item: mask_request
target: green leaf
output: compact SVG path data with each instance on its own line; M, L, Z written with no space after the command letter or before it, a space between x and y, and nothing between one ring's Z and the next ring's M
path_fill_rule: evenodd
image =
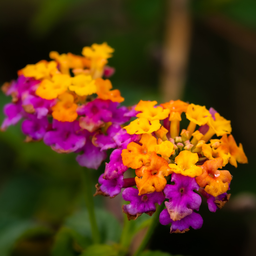
M35 225L33 222L26 220L19 219L10 217L2 217L0 223L0 255L3 256L9 256L15 244L18 240L27 230L31 228Z
M53 256L75 256L76 254L74 247L73 234L72 230L64 227L62 228L61 228L57 234L56 234L54 243L51 254Z
M101 242L104 243L110 242L114 242L118 243L120 239L121 233L121 227L119 223L113 215L106 211L102 209L96 209L96 218L99 228L101 236ZM76 233L83 237L87 242L87 244L92 243L91 234L91 229L90 225L88 212L85 210L78 212L68 218L67 219L64 225L66 227L72 230L76 231Z
M124 216L125 220L124 229L122 233L121 242L122 246L125 248L129 247L130 244L135 235L144 228L149 227L150 223L151 225L152 218L149 216L145 214L143 214L137 219L128 221L126 216Z
M113 246L108 245L104 244L96 244L87 248L80 256L117 256L119 255L119 251Z

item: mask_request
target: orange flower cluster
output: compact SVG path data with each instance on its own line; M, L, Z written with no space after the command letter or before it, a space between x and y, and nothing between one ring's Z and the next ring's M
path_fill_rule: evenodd
M203 106L193 104L189 104L180 100L172 101L157 106L157 101L140 101L135 109L138 113L137 118L124 128L128 134L138 134L141 136L139 142L132 142L128 144L127 148L122 150L122 161L125 166L134 169L136 174L135 181L140 195L163 191L172 173L180 174L184 176L188 176L195 179L198 185L207 193L215 197L227 192L232 177L228 170L219 170L229 163L237 168L237 163L247 163L248 161L241 144L237 145L231 133L231 123L213 109L208 110ZM189 124L186 129L180 130L180 121L185 117L189 120ZM213 135L217 137L212 139Z

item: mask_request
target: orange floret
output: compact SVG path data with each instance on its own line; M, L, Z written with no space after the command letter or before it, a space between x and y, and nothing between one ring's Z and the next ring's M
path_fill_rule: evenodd
M190 133L190 137L191 136L195 129L197 124L198 125L201 126L207 123L208 119L211 115L209 111L203 106L192 104L190 104L187 109L186 116L189 121L190 119L190 123L187 129Z
M137 176L135 179L136 184L139 191L139 195L141 195L149 193L153 193L154 191L159 192L163 191L167 183L166 178L164 178L172 173L172 172L168 166L168 162L164 159L158 156L157 155L156 153L152 153L150 157L150 165L146 166L143 166L135 171Z
M156 136L164 141L167 140L167 136L166 136L168 132L169 131L165 128L163 127L165 126L161 126L161 128L155 132Z
M169 102L161 104L162 107L170 110L170 121L175 120L181 120L181 116L180 118L181 113L186 112L189 104L180 100L175 100L177 101L172 100ZM176 114L173 114L174 113Z
M67 93L64 93L58 97L59 101L57 104L52 107L53 112L52 114L53 118L59 121L64 122L72 122L76 119L78 115L76 111L78 106L74 102L74 98L72 94L65 92Z
M69 75L63 74L58 74L53 76L52 81L45 79L41 82L36 91L36 95L37 95L42 98L45 99L49 100L57 98L58 96L66 91L71 82L71 79Z
M112 85L110 80L106 79L106 80L101 79L103 78L97 78L95 81L96 86L97 88L97 92L96 92L99 98L105 100L110 100L114 102L118 102L120 103L124 101L124 99L121 95L119 90L110 90L112 89Z
M232 177L229 171L223 170L219 170L217 169L222 167L222 162L223 162L222 158L217 158L215 159L206 161L202 166L203 173L200 176L196 177L196 181L200 187L205 188L205 191L209 194L215 197L226 192L229 188L229 185L232 179Z
M209 129L202 139L206 141L207 142L215 133L217 136L221 136L225 134L230 134L232 129L231 126L230 121L221 116L220 115L219 113L215 113L215 120L211 117L209 118L207 123L209 127Z
M231 135L228 136L228 138L226 134L220 140L224 148L225 147L226 147L231 156L229 160L230 164L231 164L236 167L237 167L237 162L240 163L248 163L248 160L244 152L242 144L240 143L238 148L233 136Z
M94 44L90 47L84 47L82 51L82 54L87 58L91 60L91 66L90 68L91 74L94 79L98 78L102 76L104 67L107 63L107 59L111 57L112 57L112 53L114 52L114 49L107 45L107 43L104 43L100 45L98 44Z
M205 108L205 106L196 105L194 104L190 104L187 109L186 114L187 119L196 124L200 126L201 126L207 123L209 116L211 116L210 112Z
M202 171L201 167L195 165L198 161L199 160L198 155L197 153L193 153L187 150L183 150L185 151L181 151L179 155L175 158L175 163L177 164L169 164L169 166L173 172L178 173L176 174L181 174L185 176L194 177L201 175Z
M167 109L163 109L163 108L159 106L157 107L153 107L158 103L155 101L143 101L141 100L135 108L135 110L140 112L142 113L137 114L137 117L141 117L145 118L149 120L162 120L168 117L170 111Z
M128 125L123 128L126 129L126 130L128 134L140 134L147 133L149 134L153 132L158 130L161 126L161 123L157 120L149 121L148 119L144 118L139 118L133 121Z
M157 144L156 138L151 135L145 134L143 134L140 141L141 145L137 143L133 142L129 143L127 147L127 149L122 150L122 160L124 165L131 168L136 169L140 168L143 164L148 164L149 160L150 153L154 151L154 149Z
M57 63L54 61L49 62L45 61L41 61L36 64L32 65L28 65L19 72L19 75L22 74L26 77L31 77L37 79L37 80L45 78L51 78L51 76L56 74L60 73L57 68Z
M90 66L90 60L80 56L72 54L73 53L61 54L61 56L58 52L54 51L51 51L49 57L50 55L50 58L55 60L59 63L61 72L64 73L69 73L69 69L82 69L86 67L89 68Z
M170 128L170 132L171 138L174 138L178 136L180 132L180 125L181 117L181 113L186 112L187 108L189 104L184 102L180 100L176 100L176 101L171 100L171 101L160 105L165 109L169 109L170 113L170 115L169 120L171 121Z
M81 96L85 96L90 95L97 92L97 88L95 84L95 82L90 75L89 75L80 74L72 78L71 83L71 84L69 87L70 90L75 92L77 95Z
M112 57L112 53L114 52L114 49L109 46L108 45L105 41L104 43L100 44L94 44L90 47L84 47L82 51L82 53L84 56L93 59L91 58L96 58L101 57L99 58L107 59L111 57Z

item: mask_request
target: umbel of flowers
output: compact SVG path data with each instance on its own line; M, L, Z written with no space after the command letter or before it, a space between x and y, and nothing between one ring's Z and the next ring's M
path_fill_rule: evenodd
M33 65L28 65L19 71L17 80L3 85L2 89L5 94L12 97L12 103L7 104L4 108L4 112L6 117L0 129L4 130L22 120L22 130L26 136L26 142L33 141L42 140L54 150L60 153L68 153L73 152L78 153L77 160L81 166L97 169L101 163L106 157L106 150L110 148L115 148L120 142L116 136L121 129L121 124L130 120L131 115L135 112L119 105L124 99L120 94L119 90L112 90L112 85L110 81L101 77L110 77L114 73L114 69L106 65L114 50L105 43L100 45L94 44L90 47L84 47L82 51L82 56L75 55L71 53L64 54L60 54L56 52L50 52L50 57L53 61L47 61L43 60Z
M123 142L119 147L113 151L110 157L110 162L106 164L105 172L100 176L96 194L113 197L120 193L122 188L126 188L122 192L123 199L131 203L123 205L123 212L127 214L128 219L135 219L144 213L151 215L156 211L156 204L164 204L165 208L160 214L159 219L160 223L164 225L171 224L171 233L182 233L188 231L190 227L200 229L204 221L198 212L202 201L202 196L207 199L208 207L211 212L223 207L230 197L228 193L232 176L229 171L222 169L229 163L237 168L237 163L248 163L242 145L237 145L231 133L231 123L213 109L208 110L204 107L178 100L165 103L158 106L156 101L140 101L135 108L137 112L136 119L126 126L117 135ZM183 129L179 129L182 119L186 118L188 125ZM130 168L136 173L128 172L132 178L124 178L124 174Z

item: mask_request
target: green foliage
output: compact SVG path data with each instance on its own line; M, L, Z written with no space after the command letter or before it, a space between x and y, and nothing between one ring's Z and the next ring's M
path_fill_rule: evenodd
M3 256L9 256L15 244L22 235L29 229L33 227L36 224L31 221L21 219L12 217L3 217L3 215L0 219L0 255Z
M99 209L96 209L96 218L99 228L101 236L101 242L103 243L114 242L118 243L121 235L121 227L119 223L114 216L105 210L101 209L97 208ZM91 243L92 243L91 238L91 232L88 212L85 210L76 213L69 217L66 221L64 225L64 226L76 231L79 234L85 239Z
M120 255L119 252L115 246L111 246L106 244L96 244L87 248L80 256L116 256Z
M128 249L132 241L137 234L144 228L146 228L150 226L152 219L151 217L145 214L142 214L138 219L134 220L128 221L126 216L124 216L125 220L121 240L121 244L124 248Z
M70 229L63 227L65 228L61 228L57 234L56 233L54 244L53 246L51 255L54 256L75 256L76 254L74 248L74 239L77 234L75 234L75 232Z

